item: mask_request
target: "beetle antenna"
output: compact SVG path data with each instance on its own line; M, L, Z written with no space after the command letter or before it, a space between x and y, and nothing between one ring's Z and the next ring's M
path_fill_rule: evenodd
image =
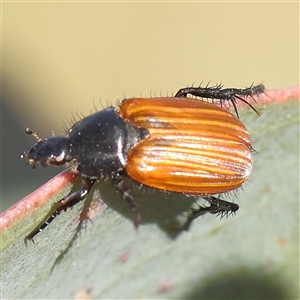
M42 137L41 139L35 132L28 128L25 128L25 133L34 137L37 141L38 142L42 141Z

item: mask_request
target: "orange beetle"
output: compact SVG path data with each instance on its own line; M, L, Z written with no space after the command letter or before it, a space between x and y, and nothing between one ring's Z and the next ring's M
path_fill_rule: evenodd
M254 107L244 99L264 92L263 84L243 89L223 89L222 85L211 87L190 87L179 90L174 97L146 98L125 99L118 109L109 107L88 116L74 124L64 136L41 139L31 130L26 128L25 132L37 139L37 144L22 155L34 166L37 162L44 166L52 165L60 165L71 162L74 166L71 170L79 175L82 185L80 189L62 199L57 203L55 212L43 223L39 225L26 237L32 240L35 235L49 224L60 212L86 198L95 182L102 178L110 178L119 192L135 213L134 223L137 228L141 220L139 209L124 179L128 177L146 186L165 191L181 193L188 195L200 196L210 203L210 207L201 207L190 214L186 223L186 229L194 218L207 212L224 215L237 211L239 206L221 199L215 195L234 190L240 187L251 173L253 162L251 141L248 131L238 118L222 107L224 101L231 102L237 112L236 100L238 99L246 103L255 111ZM197 99L186 97L190 94L199 97L219 100L221 106Z

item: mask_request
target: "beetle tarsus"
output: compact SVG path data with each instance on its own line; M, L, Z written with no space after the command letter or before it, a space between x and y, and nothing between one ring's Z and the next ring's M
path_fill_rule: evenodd
M226 201L216 197L212 196L207 196L209 197L203 197L203 199L210 203L209 207L200 206L200 207L196 209L192 209L190 214L187 216L187 220L183 227L184 230L188 230L193 220L204 214L209 213L216 215L220 215L222 219L224 216L228 216L231 214L235 214L236 212L239 208L238 204Z

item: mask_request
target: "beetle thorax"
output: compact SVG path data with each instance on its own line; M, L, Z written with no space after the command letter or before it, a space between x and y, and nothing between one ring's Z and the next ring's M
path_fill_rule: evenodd
M85 118L78 122L70 129L68 134L71 144L73 158L77 167L76 171L82 176L94 179L105 177L114 177L125 169L127 162L127 153L137 142L148 134L147 130L141 129L134 126L127 122L119 116L116 110L112 107L108 107Z

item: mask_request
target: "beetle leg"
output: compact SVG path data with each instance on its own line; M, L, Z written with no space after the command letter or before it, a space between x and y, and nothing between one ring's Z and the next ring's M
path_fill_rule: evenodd
M238 204L226 201L213 196L205 196L207 197L202 197L202 198L210 203L210 207L203 207L201 205L198 209L192 210L190 214L188 215L187 220L183 227L184 230L188 230L193 220L204 214L209 213L214 214L221 215L221 218L227 215L235 213L239 208Z
M210 203L212 205L209 207L210 211L209 212L213 214L221 215L221 217L234 213L239 209L239 205L235 203L229 202L213 196L209 196L207 197L203 197L203 199L204 199Z
M128 204L131 210L134 214L134 225L136 229L137 229L141 221L141 213L140 213L138 205L134 200L133 196L131 195L131 191L127 185L122 177L117 177L119 178L114 178L114 183L115 181L117 191L121 194L123 200L125 200Z
M72 206L86 198L91 189L96 181L97 180L91 180L87 178L83 178L81 179L82 183L82 187L77 191L60 200L60 201L54 204L53 205L50 211L47 215L46 218L41 221L35 229L28 234L25 238L25 244L27 240L35 241L33 239L35 235L42 231L45 228L53 221L55 217L59 215L62 210L66 211L68 207L72 207Z
M263 84L255 86L251 85L251 87L244 89L240 89L232 88L222 89L223 85L220 85L209 87L208 86L204 88L200 87L189 87L180 89L175 95L174 97L186 98L189 94L196 97L222 100L231 102L238 117L239 117L236 104L236 98L245 103L259 115L258 111L254 107L251 103L239 96L250 97L254 100L253 95L258 95L264 92L265 88ZM221 103L222 106L222 102Z

